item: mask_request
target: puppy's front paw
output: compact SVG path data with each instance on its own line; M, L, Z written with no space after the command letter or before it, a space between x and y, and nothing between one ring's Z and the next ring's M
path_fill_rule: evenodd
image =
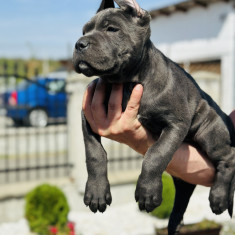
M135 194L135 198L138 203L139 201L139 209L142 210L147 210L145 211L150 212L152 211L161 204L162 200L162 182L161 177L156 177L155 179L151 178L150 180L146 179L141 175L140 176L138 180L136 189Z
M98 211L96 210L98 210L103 213L106 209L106 205L110 205L112 201L112 199L110 191L110 186L108 180L105 178L101 179L99 178L95 180L88 179L86 186L86 188L84 198L84 202L86 206L89 206L90 210L95 213Z

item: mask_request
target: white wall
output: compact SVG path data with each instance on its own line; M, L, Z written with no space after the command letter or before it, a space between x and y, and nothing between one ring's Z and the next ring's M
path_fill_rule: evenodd
M152 34L151 38L153 42L157 45L164 44L170 44L185 41L212 39L220 37L227 37L229 33L229 30L225 30L227 25L226 23L228 14L232 11L232 6L228 4L222 3L210 4L207 8L200 7L196 7L192 9L187 12L177 12L169 16L164 16L158 17L152 21L151 26L152 30Z
M151 38L154 44L171 59L177 62L188 62L205 61L219 59L221 60L222 81L221 86L222 95L221 100L221 106L224 111L228 113L235 107L235 10L231 4L222 2L219 2L208 6L207 8L199 7L194 8L185 13L181 12L177 12L169 16L162 16L158 17L151 22L152 35Z

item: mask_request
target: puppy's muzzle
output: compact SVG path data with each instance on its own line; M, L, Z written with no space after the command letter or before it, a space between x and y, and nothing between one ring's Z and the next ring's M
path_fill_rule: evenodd
M75 49L79 51L83 51L87 49L88 48L90 44L88 40L84 38L82 38L78 40L75 45Z

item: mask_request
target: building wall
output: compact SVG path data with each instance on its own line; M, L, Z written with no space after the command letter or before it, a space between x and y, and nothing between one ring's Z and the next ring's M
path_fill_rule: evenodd
M218 38L222 37L225 38L229 38L232 36L230 31L228 29L230 28L229 23L230 23L228 18L233 9L233 7L229 4L220 2L222 3L211 4L206 8L200 7L196 7L192 9L187 12L177 12L169 16L162 16L152 20L151 26L152 30L151 40L157 45L166 44L171 44L185 41L206 40Z
M185 65L195 63L213 61L221 61L221 65L219 78L215 76L211 84L217 83L216 88L217 94L212 87L210 89L212 94L208 93L218 101L223 110L228 113L235 107L235 10L231 3L220 2L212 4L205 8L201 7L196 7L186 12L177 12L169 16L161 16L152 20L151 25L152 33L151 38L154 44L165 54L174 61ZM200 72L200 84L205 84L206 81L203 81ZM207 88L209 88L209 84L207 81Z
M198 62L190 62L182 64L179 65L184 68L187 72L191 74L197 82L199 86L215 100L218 105L221 105L222 98L221 83L221 61L219 60L214 60L216 61Z

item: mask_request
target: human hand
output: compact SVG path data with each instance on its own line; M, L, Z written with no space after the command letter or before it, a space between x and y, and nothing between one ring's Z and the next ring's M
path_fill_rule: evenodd
M141 98L143 93L143 87L139 84L135 86L131 95L130 99L124 112L122 112L122 100L123 84L113 84L111 93L110 98L108 104L108 112L107 115L104 106L105 94L105 83L99 78L97 82L92 82L87 88L84 95L83 100L83 110L86 117L93 131L101 136L117 141L121 143L125 143L138 152L144 155L148 148L154 141L151 136L148 132L141 124L138 120L137 116Z

